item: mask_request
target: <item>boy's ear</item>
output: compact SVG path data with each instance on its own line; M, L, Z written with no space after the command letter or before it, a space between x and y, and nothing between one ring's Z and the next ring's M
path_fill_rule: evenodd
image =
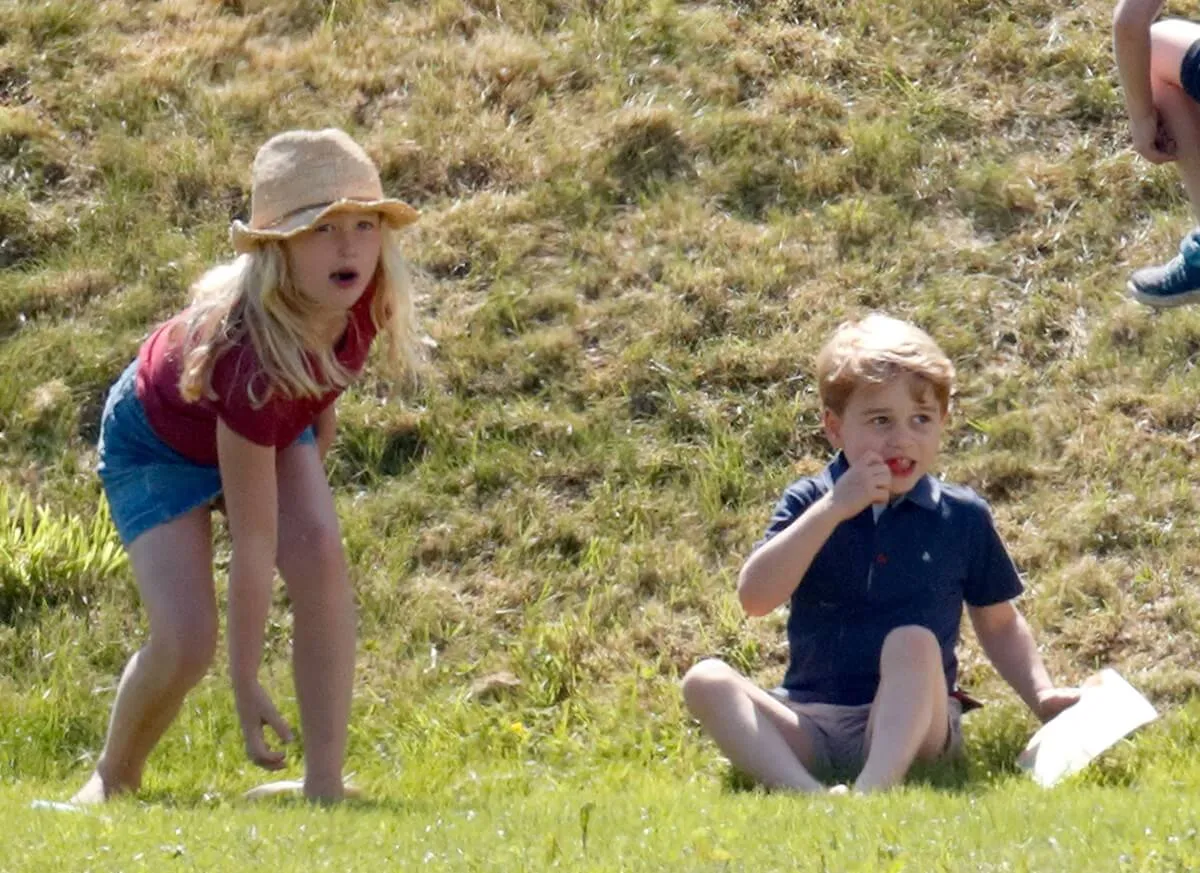
M825 434L828 440L834 448L840 450L844 448L842 441L842 422L841 417L828 408L825 408L822 415Z

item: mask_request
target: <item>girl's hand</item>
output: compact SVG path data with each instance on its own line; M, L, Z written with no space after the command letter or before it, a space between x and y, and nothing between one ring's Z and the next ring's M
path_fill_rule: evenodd
M284 751L271 749L267 744L263 726L270 726L282 743L289 743L293 740L292 730L276 709L269 696L256 680L243 687L235 689L235 701L244 739L247 755L254 764L267 770L279 770L286 764Z
M1131 132L1134 149L1147 160L1156 164L1174 161L1177 156L1177 145L1166 129L1160 114L1156 111L1151 115L1136 119L1131 119Z
M1035 714L1044 722L1049 721L1076 703L1080 697L1080 689L1071 687L1061 688L1056 687L1040 691L1037 696L1037 708Z

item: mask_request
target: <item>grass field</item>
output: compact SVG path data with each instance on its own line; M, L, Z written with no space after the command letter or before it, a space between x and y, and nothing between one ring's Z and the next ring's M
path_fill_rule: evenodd
M941 0L486 0L161 0L0 0L0 808L7 819L0 870L222 868L258 861L278 869L360 869L386 861L453 869L1184 870L1200 866L1195 820L1186 800L1199 787L1200 495L1195 482L1200 312L1150 313L1123 298L1128 270L1167 258L1192 219L1171 167L1151 167L1132 154L1111 55L1109 2ZM399 398L371 377L345 396L331 468L360 608L359 666L349 766L372 800L335 811L247 806L236 798L262 777L245 763L220 659L152 760L144 796L83 817L29 808L32 799L69 797L100 747L117 674L146 631L128 568L106 516L93 464L102 398L151 325L183 305L191 279L228 254L227 224L248 211L248 163L266 136L291 126L343 126L377 158L387 187L423 213L405 246L418 271L429 362L420 387ZM1034 726L966 638L961 678L991 704L968 720L969 767L926 775L893 797L839 803L745 793L682 711L676 682L696 659L714 653L769 684L785 665L784 613L748 621L733 597L733 578L784 485L826 462L810 362L837 323L875 308L919 322L943 343L961 377L939 472L984 494L1029 588L1022 602L1054 675L1069 683L1112 664L1156 702L1164 718L1069 785L1044 794L1017 776L1012 760ZM269 631L266 682L294 716L287 662L290 617L281 592Z

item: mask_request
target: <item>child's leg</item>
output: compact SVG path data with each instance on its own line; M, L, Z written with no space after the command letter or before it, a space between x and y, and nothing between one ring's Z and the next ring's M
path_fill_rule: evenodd
M1155 23L1151 28L1151 65L1150 76L1154 102L1161 126L1170 142L1166 149L1174 158L1195 217L1200 221L1200 102L1200 50L1192 51L1200 37L1200 24L1182 20L1171 19ZM1131 274L1127 288L1135 299L1153 307L1170 307L1200 301L1200 228L1195 228L1183 238L1177 255L1164 264L1140 268Z
M355 657L355 607L332 494L315 444L297 443L280 453L277 461L279 506L278 565L287 586L294 613L293 667L305 747L305 792L309 797L336 799L343 795L342 776L351 704Z
M706 659L693 667L683 678L682 691L688 708L735 766L767 787L811 792L822 791L824 786L807 771L815 759L813 730L807 720L720 660Z
M893 630L885 639L881 655L880 681L867 730L867 760L855 784L856 790L865 792L887 788L902 780L915 758L932 759L941 754L946 745L948 729L946 678L942 666L940 646L934 634L924 627L905 626Z
M120 792L138 789L146 759L181 707L186 694L206 673L215 652L218 625L212 574L211 525L209 508L201 507L141 534L129 547L129 555L149 624L149 640L130 660L120 680L104 748L91 778L73 799L78 802L98 802Z
M1200 38L1200 24L1178 19L1169 19L1155 23L1151 28L1151 79L1155 102L1168 132L1175 143L1175 155L1181 177L1195 215L1200 217L1200 107L1195 96L1189 96L1181 80L1182 63L1189 50ZM1200 77L1188 84L1193 90L1200 86Z

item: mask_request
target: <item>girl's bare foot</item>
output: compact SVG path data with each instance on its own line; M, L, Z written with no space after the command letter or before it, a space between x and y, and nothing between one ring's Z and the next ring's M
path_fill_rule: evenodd
M130 789L128 787L117 784L108 785L97 769L85 784L71 799L71 804L88 805L94 805L103 803L113 797Z

